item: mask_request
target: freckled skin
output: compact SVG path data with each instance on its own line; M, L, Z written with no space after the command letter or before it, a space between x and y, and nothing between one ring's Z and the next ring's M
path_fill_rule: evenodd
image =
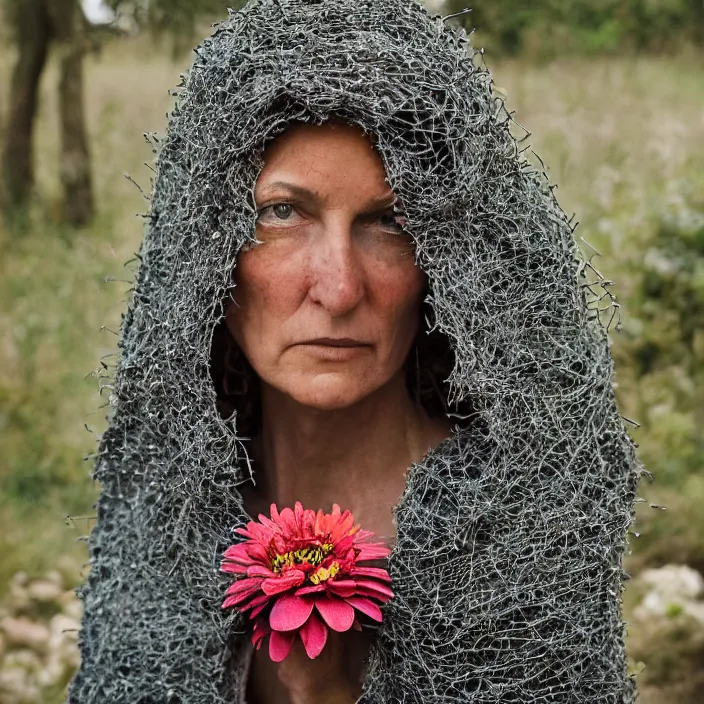
M351 405L387 382L403 364L418 329L419 307L425 276L415 265L409 236L402 232L390 207L393 201L381 160L360 129L337 125L292 127L271 145L255 188L255 198L260 213L256 235L261 244L241 254L236 269L235 306L228 307L227 318L231 332L261 379L304 405L322 409L334 409ZM298 344L316 338L348 338L365 344L353 350L324 350ZM307 189L306 195L281 184ZM277 203L290 206L273 210Z

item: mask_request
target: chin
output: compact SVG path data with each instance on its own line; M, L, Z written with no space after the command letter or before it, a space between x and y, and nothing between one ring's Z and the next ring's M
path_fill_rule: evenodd
M292 397L297 403L312 408L329 411L338 410L352 406L371 394L383 385L381 381L377 384L372 380L367 378L361 385L359 377L350 375L335 373L317 374L292 388L284 388L280 390Z

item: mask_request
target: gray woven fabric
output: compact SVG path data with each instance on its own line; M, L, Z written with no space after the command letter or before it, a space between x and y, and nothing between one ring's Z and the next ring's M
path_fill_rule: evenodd
M236 656L248 640L240 616L220 610L227 579L218 572L220 555L246 518L237 488L251 473L236 418L223 419L210 373L212 346L238 253L253 241L255 213L251 196L264 145L294 120L344 119L372 133L416 243L418 263L429 276L427 327L448 344L454 360L447 374L428 360L458 424L454 434L409 471L405 493L396 508L397 544L388 562L396 597L386 608L366 680L363 702L584 704L633 702L635 685L627 675L620 610L622 562L640 468L613 399L611 355L597 309L605 299L605 281L588 280L568 222L543 175L522 158L501 104L492 96L491 81L462 36L409 0L260 0L231 15L198 50L157 151L157 175L131 303L123 320L110 423L101 441L95 475L102 487L90 548L91 573L83 591L82 665L69 690L72 704L238 704Z

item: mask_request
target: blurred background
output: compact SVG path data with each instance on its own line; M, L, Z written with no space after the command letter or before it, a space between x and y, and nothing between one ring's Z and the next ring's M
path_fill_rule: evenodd
M225 13L225 0L0 0L0 440L0 704L59 703L77 660L76 640L81 610L72 590L85 575L86 545L97 489L90 479L91 454L105 425L110 366L143 226L152 156L142 133L163 131L173 98L168 94L190 62L190 50ZM564 209L577 217L580 246L608 280L622 307L622 330L611 332L617 392L623 415L640 423L630 431L655 481L642 483L627 568L632 577L624 596L630 666L638 678L641 704L691 704L704 702L704 247L704 0L476 0L474 10L450 20L475 31L473 45L485 47L485 61L516 120L532 132L531 145L546 163ZM427 3L433 12L445 14L460 12L469 0Z

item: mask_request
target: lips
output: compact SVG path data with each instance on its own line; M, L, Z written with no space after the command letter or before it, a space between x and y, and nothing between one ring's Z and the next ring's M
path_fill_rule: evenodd
M297 344L304 345L313 345L341 348L364 347L369 346L369 343L349 338L315 338L317 339L307 340Z

